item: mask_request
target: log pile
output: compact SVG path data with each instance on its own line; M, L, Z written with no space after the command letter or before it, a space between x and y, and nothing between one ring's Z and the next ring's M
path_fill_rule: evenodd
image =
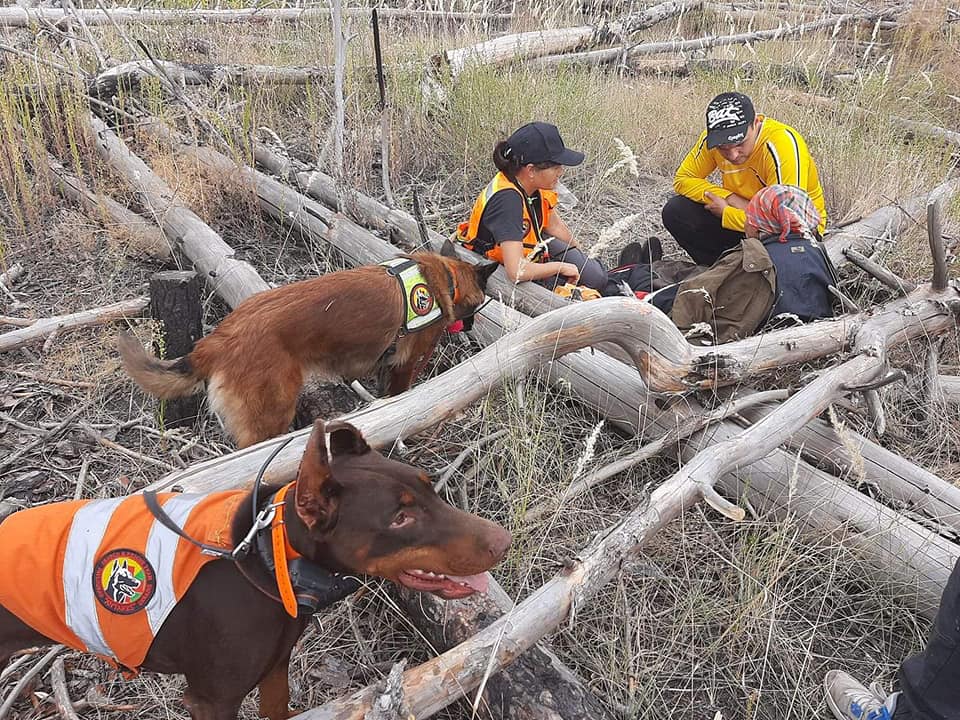
M499 270L489 284L494 299L479 316L473 339L486 348L471 359L393 399L380 400L347 416L375 447L387 448L439 423L509 379L550 364L553 381L566 383L585 404L650 445L530 512L546 514L640 460L679 444L683 468L578 554L557 576L516 606L494 581L492 596L439 606L435 599L404 597L408 611L437 643L450 650L399 677L403 706L415 717L426 717L480 686L504 716L610 717L609 711L541 641L563 622L575 623L577 612L666 524L702 500L734 522L743 519L742 501L773 516L794 515L814 534L835 536L859 550L873 571L916 588L914 603L919 613L931 617L960 549L960 490L854 432L863 481L881 488L885 502L878 502L840 478L853 464L849 441L818 416L853 393L863 395L880 428L883 414L875 389L891 379L889 353L909 341L932 340L956 329L960 297L947 277L936 199L958 192L960 181L953 179L925 197L893 204L826 238L828 251L837 266L852 262L896 291L898 297L879 307L715 347L691 347L664 315L648 304L621 297L571 305L535 285L513 286ZM300 170L264 146L254 146L255 161L275 178L205 145L189 142L156 118L140 117L143 133L211 176L231 179L255 192L264 215L338 252L351 265L374 263L426 242L437 250L442 237L423 229L412 216L343 187L318 169ZM635 39L641 30L699 8L701 3L670 0L640 14L601 24L507 35L440 54L425 72L425 86L441 90L473 66L529 61L541 64L627 65L642 54L679 53L838 29L850 23L895 23L891 14L854 12L726 36L648 43ZM91 194L51 159L64 193L89 211L98 207L116 221L130 224L161 252L171 249L197 269L207 286L231 307L269 285L182 201L100 116L89 120L102 160L124 179L162 230L109 199ZM88 92L102 103L152 77L178 100L189 85L308 83L329 78L330 69L212 66L149 58L116 65L89 79ZM329 15L325 9L194 11L75 10L0 8L0 25L127 22L248 21L295 22ZM172 473L150 487L156 490L212 491L248 484L284 437ZM931 284L903 281L863 254L880 235L891 238L926 209L935 271ZM148 299L139 297L120 306L39 321L0 336L0 351L18 347L69 326L139 315ZM744 384L759 373L833 356L844 357L798 390L751 399ZM370 687L298 716L305 719L367 717L380 690ZM277 482L293 479L307 434L299 431L270 464L266 480ZM931 351L925 371L927 391L943 401L959 402L960 382L938 374L937 355ZM730 408L710 411L688 396L702 390L726 395L746 427L729 419ZM910 127L956 145L956 133L918 124ZM657 408L657 396L683 394L689 402ZM418 13L418 17L454 18L454 13ZM387 231L394 244L379 239L370 230ZM381 15L403 17L414 12L380 10ZM494 680L489 677L512 663L518 664ZM15 280L12 267L0 289ZM548 685L550 698L533 691ZM608 352L580 353L589 346Z

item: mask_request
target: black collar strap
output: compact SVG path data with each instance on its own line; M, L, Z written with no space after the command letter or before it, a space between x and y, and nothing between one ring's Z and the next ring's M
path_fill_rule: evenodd
M355 592L362 584L356 577L332 573L318 564L301 557L288 561L289 574L298 606L308 615L337 602ZM277 577L272 543L268 534L264 536L264 531L269 532L269 526L257 532L253 543L261 560L271 577Z

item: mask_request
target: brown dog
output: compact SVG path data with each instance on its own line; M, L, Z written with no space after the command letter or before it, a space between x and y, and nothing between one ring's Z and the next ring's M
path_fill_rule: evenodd
M500 560L510 543L510 534L499 525L453 508L438 498L422 470L385 458L368 447L359 431L349 424L316 422L295 481L276 499L277 487L261 488L258 509L280 503L281 512L255 538L253 551L239 559L208 558L146 511L143 494L116 499L59 503L20 511L0 523L0 669L17 649L55 641L100 654L121 667L184 674L188 685L183 698L193 720L234 720L245 694L259 685L261 715L276 720L288 718L288 660L314 608L285 610L282 574L271 572L263 559L264 546L282 547L331 572L374 575L447 598L461 598L486 588L485 572ZM164 512L196 540L230 551L253 527L252 493L232 491L207 495L157 494ZM193 567L195 579L178 588L186 567ZM176 557L155 555L166 545ZM179 591L174 604L162 605Z
M448 242L441 255L421 252L413 256L424 278L406 293L397 279L383 266L367 266L335 273L258 293L240 304L210 335L198 341L187 356L163 362L146 353L134 338L121 334L118 344L125 369L140 387L159 398L173 398L196 392L206 379L211 406L241 448L287 432L294 417L298 395L308 374L326 381L350 380L370 375L378 367L388 376L387 393L392 396L408 389L449 323L471 318L483 301L486 282L498 264L473 265L447 256L456 253ZM408 319L423 311L432 311L438 320L421 329L405 330ZM404 294L410 294L415 311L408 311Z

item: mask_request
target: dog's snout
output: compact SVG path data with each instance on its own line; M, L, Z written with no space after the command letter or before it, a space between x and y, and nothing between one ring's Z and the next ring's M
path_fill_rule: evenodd
M490 535L487 548L494 563L500 562L512 542L512 537L509 531L498 525L494 524L494 528Z

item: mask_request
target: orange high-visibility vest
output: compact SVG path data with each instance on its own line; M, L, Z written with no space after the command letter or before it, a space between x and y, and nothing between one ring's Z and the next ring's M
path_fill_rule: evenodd
M536 249L537 237L533 224L535 220L531 215L526 196L522 190L501 172L497 174L480 194L475 202L469 220L459 225L455 238L469 250L473 251L484 209L489 201L496 193L509 190L520 194L523 201L523 223L526 233L522 239L524 257L528 256ZM548 223L549 217L557 203L558 194L550 190L540 189L540 196L542 221L539 226L541 233ZM485 252L487 259L503 264L502 248L497 244L491 249Z
M202 566L218 557L207 555L156 520L141 495L122 498L65 502L19 511L0 523L0 604L33 629L59 643L100 656L110 664L136 674L164 620L192 583ZM246 491L227 491L213 494L161 494L156 497L170 518L196 541L228 550L232 549L231 522Z

